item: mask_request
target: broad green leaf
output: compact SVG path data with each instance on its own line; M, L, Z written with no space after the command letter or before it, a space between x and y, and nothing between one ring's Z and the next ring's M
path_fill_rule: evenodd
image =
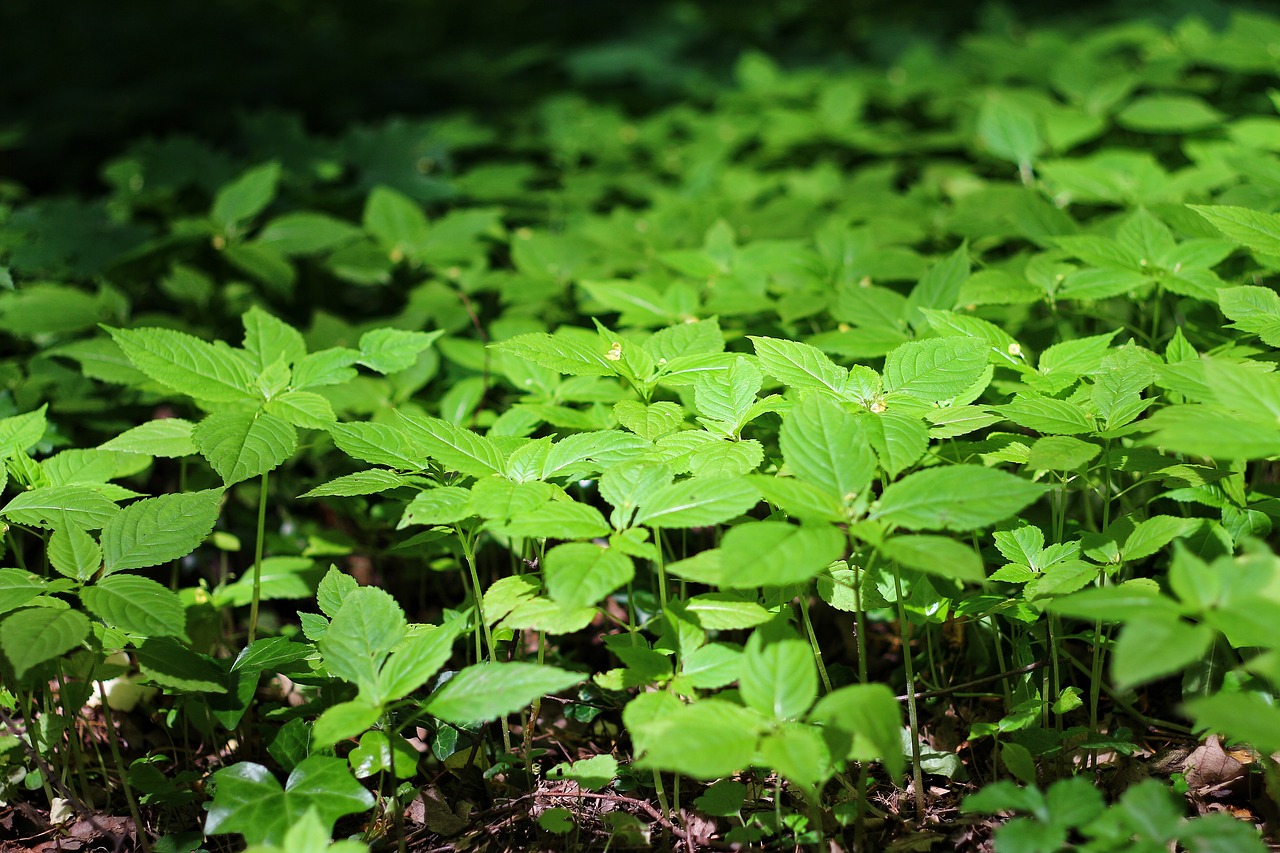
M101 445L102 449L144 454L155 457L176 458L197 454L198 449L192 437L194 423L180 418L162 418L139 425L123 432Z
M728 371L709 373L697 378L694 383L694 397L698 411L706 420L726 426L731 435L741 428L753 406L763 382L763 376L759 368L743 356L739 356Z
M589 542L577 542L560 545L547 552L544 573L547 590L551 597L569 609L596 605L605 597L633 579L635 572L630 558L614 548L605 548Z
M311 729L311 748L316 749L332 748L337 743L354 737L361 734L377 723L383 712L382 704L372 702L364 698L358 698L353 700L337 703L326 708L316 720Z
M506 355L527 360L564 374L576 376L611 376L616 372L608 355L613 351L606 347L593 347L576 339L562 336L557 337L544 333L532 333L517 336L492 346Z
M611 529L601 513L593 507L582 503L563 501L553 501L519 517L511 519L495 529L508 536L556 539L590 539L607 536Z
M675 482L655 493L638 511L633 524L657 528L680 528L703 527L722 523L743 514L759 502L759 495L751 484L740 478L695 478Z
M652 440L680 429L684 421L684 412L678 404L665 401L647 404L632 400L623 400L614 405L613 411L620 424L632 432L647 440Z
M564 690L581 682L583 675L549 666L518 662L506 663L483 663L470 666L459 672L429 698L424 707L427 712L440 719L458 725L487 722L523 709L538 698Z
M447 663L451 656L454 642L461 633L461 619L459 621L416 633L406 640L390 655L379 674L379 691L387 703L403 698L426 683Z
M1119 332L1111 332L1104 334L1073 339L1051 346L1042 352L1037 363L1039 373L1047 375L1084 375L1100 369L1103 358L1108 354L1111 342Z
M321 569L310 558L295 556L271 556L264 559L261 564L259 596L261 601L285 599L301 599L313 597L321 578ZM254 576L252 572L245 572L234 582L215 589L213 596L214 607L239 607L247 605L252 601L254 589Z
M1029 166L1045 147L1037 126L1036 116L1020 102L998 92L990 92L984 100L979 110L977 125L978 138L982 145L995 156L1023 167Z
M929 535L902 535L885 540L880 547L883 555L915 570L949 578L979 582L984 579L982 560L972 547L948 537Z
M818 696L818 678L812 650L786 622L774 622L755 630L746 644L741 663L739 690L746 705L775 720L792 720L803 717Z
M318 817L327 835L338 820L347 815L363 812L373 807L375 799L351 774L345 759L317 755L303 759L289 776L283 788L266 767L248 762L242 762L215 772L216 791L203 830L208 835L240 833L247 842L280 845L284 842L290 830L310 813Z
M1243 207L1224 205L1187 205L1228 237L1256 252L1266 255L1280 255L1280 215L1263 212Z
M285 636L276 636L257 639L240 651L231 666L231 671L259 672L267 670L274 671L310 657L315 651L308 643L296 642Z
M320 213L308 211L296 211L279 216L271 220L257 235L257 241L284 255L310 255L332 250L359 237L360 229L348 222Z
M696 449L688 460L690 471L695 477L739 477L756 470L764 459L764 450L760 443L751 439L739 441L717 441Z
M121 511L118 506L94 487L83 485L64 486L48 486L34 489L18 494L0 511L10 522L39 527L76 527L87 530L100 529Z
M1221 407L1204 405L1173 405L1159 410L1143 422L1155 432L1141 442L1172 452L1224 460L1241 459L1257 459L1280 455L1280 432L1273 418L1248 417Z
M394 488L414 484L412 478L384 469L371 469L336 478L299 495L300 498L313 498L329 496L354 496L380 493Z
M749 600L736 593L721 592L698 595L688 599L688 613L696 616L700 626L708 630L738 630L754 627L771 619L771 614L755 601L753 597Z
M1192 95L1178 94L1157 94L1138 97L1116 115L1116 123L1127 129L1151 133L1186 133L1218 126L1223 121L1223 115L1203 100Z
M293 365L307 355L307 348L302 333L257 306L253 306L241 317L245 332L243 347L250 357L254 368L260 372L282 359L288 365Z
M720 561L725 570L719 585L724 588L749 588L802 583L817 575L842 553L845 546L845 537L838 529L826 524L795 525L776 521L751 521L733 527L725 534L720 547Z
M758 748L762 764L771 768L793 784L811 789L830 779L835 773L835 766L829 741L817 727L797 723L784 723L764 734Z
M413 252L427 240L429 228L425 213L420 205L402 193L386 186L377 186L370 193L366 201L363 217L364 229L397 261Z
M325 397L310 391L286 391L274 396L265 403L264 410L268 413L281 418L298 427L313 429L327 429L336 422L336 417L331 404Z
M1174 621L1181 615L1182 609L1175 601L1161 595L1158 587L1149 581L1132 581L1114 586L1089 589L1047 602L1047 607L1054 612L1089 620L1098 619L1110 622L1127 621L1131 618L1151 618L1163 621Z
M965 531L993 524L1015 514L1048 490L1047 486L1034 483L1006 472L974 465L962 464L916 472L886 487L870 517L909 529L943 529Z
M585 790L592 791L602 790L617 777L619 766L617 759L611 755L600 754L588 758L555 766L548 773L548 778L554 780L572 780Z
M979 339L959 336L946 336L904 343L889 353L885 360L884 385L886 393L904 394L924 401L933 402L955 397L965 391L979 379L987 368L987 345Z
M833 362L817 348L809 344L789 340L755 336L748 336L752 342L763 370L784 384L794 388L814 388L823 389L835 395L841 395L848 378L848 371Z
M193 438L201 453L228 486L266 473L274 469L291 456L297 447L297 434L293 425L284 419L265 412L228 410L213 413L196 425L193 431Z
M1280 347L1280 295L1270 288L1254 286L1221 288L1217 293L1219 306L1225 316L1234 321L1231 327L1256 335L1272 347ZM1276 241L1280 250L1280 218L1278 218Z
M897 411L889 411L879 414L865 413L859 417L867 438L879 458L880 465L890 477L894 477L913 465L923 456L929 446L929 430L917 416Z
M427 332L382 328L369 331L362 335L359 342L360 353L358 363L384 374L396 373L412 366L417 360L419 354L444 334L443 330Z
M962 287L969 277L971 268L967 244L963 244L952 253L931 267L912 290L908 302L913 308L950 310L955 307Z
M1162 619L1139 615L1125 621L1116 642L1112 658L1112 675L1118 686L1127 689L1179 671L1190 664L1203 658L1214 638L1214 630L1206 625L1195 625L1175 619Z
M542 482L515 483L503 477L494 475L477 480L470 489L470 508L472 513L486 519L502 520L524 516L550 501L556 490L550 485Z
M97 541L85 531L75 526L56 528L49 539L48 552L49 562L57 572L65 576L80 581L88 580L102 565L102 553Z
M668 709L660 716L637 726L627 720L628 729L641 735L642 748L638 766L679 773L698 779L709 780L730 775L746 768L754 761L759 734L764 727L764 721L757 713L722 700L706 699L691 705L678 705Z
M1102 451L1098 445L1067 436L1054 435L1040 438L1031 446L1026 466L1034 471L1077 471L1091 461Z
M750 475L749 480L769 503L773 504L790 516L802 521L825 522L837 521L841 518L842 508L838 497L833 493L796 478L765 475Z
M785 415L779 436L779 444L789 468L802 480L846 502L861 494L869 485L876 470L876 460L857 418L834 401L811 393Z
M351 366L355 364L361 355L356 350L340 347L335 347L308 354L295 364L292 373L292 386L295 390L304 388L342 384L356 377L357 373Z
M42 405L39 409L16 416L0 418L0 460L25 452L42 438L47 428L46 415L47 405Z
M135 575L117 575L104 578L95 584L80 590L80 596L86 607L111 627L145 637L169 636L185 637L186 625L186 612L177 594L153 580Z
M0 568L0 615L23 606L40 595L45 588L45 580L33 573L14 568Z
M1176 539L1190 535L1201 526L1201 519L1160 515L1156 515L1137 524L1126 539L1121 550L1122 559L1127 561L1141 559L1154 554Z
M366 731L361 737L359 745L348 754L348 761L356 777L362 779L381 773L388 773L401 780L411 778L416 770L420 753L401 735L380 730Z
M397 530L412 525L424 525L451 524L473 515L470 490L455 486L433 488L420 492L407 506L398 524Z
M504 466L504 456L489 438L462 427L434 417L413 415L397 412L406 434L416 453L424 452L447 469L478 477L501 473Z
M1070 435L1094 432L1095 427L1093 419L1078 406L1067 400L1060 400L1031 393L1018 394L1011 403L991 408L1018 425L1049 435Z
M75 610L51 607L31 607L11 613L0 622L0 647L19 680L35 666L59 656L78 646L89 635L90 621L81 613Z
M629 524L635 509L649 501L652 497L670 486L674 475L672 467L664 462L650 462L646 460L633 460L609 467L598 480L599 494L615 508L610 518L615 526L624 527Z
M375 465L384 465L402 471L421 471L428 467L428 454L412 444L402 428L387 424L364 422L351 423L337 423L329 426L329 432L338 447L353 458Z
M358 589L359 585L355 578L341 571L335 566L331 566L318 584L316 596L317 604L323 614L331 619L338 613L347 597Z
M229 695L227 671L210 657L196 653L175 639L166 637L149 638L136 649L136 654L143 676L174 691L221 695Z
M363 697L376 702L385 698L378 695L378 672L389 653L399 644L407 629L404 612L388 593L373 587L360 587L347 595L338 611L334 616L325 635L317 644L328 668L333 674L358 686Z
M864 761L881 760L892 778L899 778L903 771L904 760L900 733L902 728L902 709L889 688L880 684L845 686L821 698L810 713L809 719L841 732L851 740L846 757L851 760Z
M223 492L220 488L196 492L171 494L137 501L120 511L103 529L101 540L106 573L158 565L186 556L200 544L212 529L217 519Z
M223 230L230 233L238 223L252 218L265 209L275 196L281 172L280 164L273 161L248 170L232 182L222 187L216 195L210 213L210 218Z
M1249 743L1265 755L1280 751L1280 711L1265 696L1249 692L1224 691L1211 696L1191 699L1186 702L1186 709L1199 725Z
M150 378L174 391L211 403L247 402L260 397L255 376L245 361L228 348L215 346L183 332L161 328L121 329L106 327L113 339L133 364Z

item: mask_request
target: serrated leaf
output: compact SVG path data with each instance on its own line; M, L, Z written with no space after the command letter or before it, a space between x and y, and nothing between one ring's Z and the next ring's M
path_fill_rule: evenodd
M842 506L836 495L804 481L795 478L764 475L751 475L749 479L766 500L794 518L804 521L827 522L836 521L841 518Z
M531 538L564 539L592 539L607 536L610 531L609 525L601 513L592 506L575 502L553 501L519 517L511 519L495 529L508 536Z
M128 574L105 577L95 584L80 590L80 596L86 607L105 622L107 626L145 637L172 636L185 638L186 612L176 593L148 578Z
M497 475L480 478L470 488L470 508L472 513L486 519L501 520L524 516L550 501L556 490L549 484L541 482L516 483Z
M380 493L395 488L413 484L413 480L409 477L384 469L371 469L336 478L299 495L299 498L315 498L329 496L356 496Z
M47 427L46 415L47 405L42 405L39 409L15 416L0 418L0 459L4 459L24 452L38 442L43 436Z
M102 553L97 541L85 531L73 526L56 528L49 539L48 552L49 560L54 569L63 575L83 582L91 577L102 566Z
M243 347L250 357L255 369L263 371L282 358L287 365L295 364L308 354L306 344L301 333L286 323L258 307L254 306L243 314L241 319L245 332Z
M1175 619L1169 620L1136 615L1126 621L1116 641L1112 659L1112 675L1118 686L1125 689L1139 685L1163 676L1170 675L1203 658L1214 638L1214 631L1208 625L1195 625Z
M688 612L696 617L701 627L708 630L739 630L754 627L768 621L772 616L767 610L755 601L742 598L740 593L707 593L688 598Z
M315 755L302 760L289 776L283 788L267 768L254 763L242 762L215 772L216 792L203 829L206 834L240 833L251 844L282 845L290 830L310 814L320 820L326 838L339 818L371 809L375 798L351 775L346 759Z
M139 425L123 432L101 445L102 449L142 454L163 458L177 458L195 454L199 451L192 437L194 423L180 418L162 418Z
M353 458L376 465L383 465L403 471L421 471L429 466L428 454L412 444L402 428L388 424L365 422L332 424L329 428L329 432L338 447Z
M462 630L461 620L415 634L401 644L389 657L379 673L379 690L386 702L396 701L406 696L426 683L447 663L452 654L452 646Z
M430 525L455 523L473 515L470 490L454 486L432 488L421 492L407 506L398 524L397 530L412 525Z
M223 491L215 489L196 492L171 494L137 501L122 510L104 527L101 538L105 572L109 574L117 571L154 566L186 556L200 544L212 529L217 519Z
M359 342L360 353L358 363L384 374L392 374L413 366L421 352L431 346L444 333L441 329L431 333L387 328L382 328L369 331L362 335Z
M962 464L916 472L886 487L870 517L910 529L944 529L966 531L998 522L1018 512L1048 490L1047 486L1034 483L1006 472L974 465Z
M522 709L538 698L564 690L583 681L583 675L549 666L530 663L513 662L509 663L481 663L463 669L432 695L425 704L425 710L433 716L457 726L491 721Z
M221 666L210 657L196 653L173 638L157 637L148 639L135 650L138 662L144 676L158 684L177 691L223 695L228 693L228 675Z
M741 663L739 690L746 705L775 720L794 720L804 715L818 696L818 678L812 651L787 623L772 623L754 631L746 644Z
M317 590L317 604L323 614L331 619L337 614L348 595L355 591L359 586L358 582L351 576L331 565L319 584Z
M635 572L631 559L617 549L601 547L589 542L577 542L560 545L547 552L544 573L547 590L552 599L559 602L567 609L596 605L608 595L633 579Z
M363 216L364 229L390 254L408 255L426 241L429 230L427 219L420 205L397 190L379 185L371 191L366 201Z
M647 440L652 440L675 431L680 428L684 421L684 412L678 404L665 401L647 404L631 400L623 400L615 404L613 411L620 424L632 432Z
M637 762L637 766L680 773L694 778L708 780L728 776L749 766L755 757L757 742L764 722L757 713L722 700L708 699L689 705L676 704L655 718L637 724L627 719L628 730L641 737L638 746L642 754Z
M0 648L20 679L32 668L48 660L58 657L79 645L88 635L90 626L87 618L76 610L48 607L32 607L11 613L0 622Z
M1038 439L1031 447L1026 466L1035 471L1075 471L1086 465L1102 451L1098 445L1067 436L1054 435Z
M362 696L371 701L378 702L386 698L379 695L378 672L390 652L400 643L407 629L407 623L402 609L388 593L375 587L359 587L347 595L338 611L333 617L325 634L317 643L329 670L335 675L357 685Z
M316 393L305 391L286 391L270 398L263 407L266 412L279 417L298 427L314 429L326 429L337 421L331 404L326 398Z
M886 539L880 546L883 555L909 568L942 577L979 582L984 579L982 560L972 547L947 537L928 535L904 535Z
M654 528L684 528L708 526L722 523L743 514L759 501L759 495L749 483L739 478L692 478L674 483L653 494L639 510L633 523Z
M1167 451L1224 460L1265 458L1280 455L1280 432L1274 419L1259 417L1248 417L1219 406L1197 405L1173 405L1159 410L1143 422L1155 432L1141 442L1162 448Z
M884 385L886 393L900 393L929 402L934 402L954 397L967 389L981 377L987 366L987 345L974 337L946 336L916 341L910 341L895 348L886 357L884 373Z
M223 186L216 195L210 213L210 218L223 230L230 232L236 224L252 218L262 211L274 199L281 172L280 164L274 161L250 169L230 183Z
M504 466L504 456L490 439L463 427L434 417L410 415L402 412L397 412L406 434L416 452L424 452L447 469L478 477L501 473Z
M990 407L1018 425L1049 435L1072 435L1094 432L1095 423L1080 407L1068 400L1060 400L1031 393L1018 394L1010 404Z
M1044 148L1044 143L1038 130L1035 115L1020 103L999 93L992 92L984 99L978 115L977 128L978 137L986 149L996 156L1020 166L1029 165Z
M764 450L760 443L751 439L740 441L718 441L699 448L689 457L690 472L696 477L740 477L758 468L764 458Z
M804 582L817 575L840 556L845 547L845 538L839 530L827 524L794 525L775 521L753 521L734 526L725 534L720 547L720 561L725 570L719 584L726 589L778 586Z
M527 360L564 374L576 376L611 376L616 372L612 364L605 356L609 349L590 346L574 338L553 336L545 333L531 333L517 336L493 345L495 349L510 356Z
M255 376L245 362L227 348L220 348L183 332L161 328L121 329L107 327L108 331L132 364L153 380L175 391L212 403L244 402L260 398Z
M14 568L0 568L0 615L21 607L42 594L46 585L44 579L30 572Z
M258 234L257 241L285 255L310 255L333 249L358 237L361 230L348 222L320 213L309 211L297 211L273 218Z
M904 761L900 733L902 726L902 714L901 707L888 687L880 684L846 686L828 694L818 701L810 715L810 720L841 731L849 740L847 759L861 761L880 760L894 779L902 774Z
M291 456L297 447L297 433L292 423L264 411L243 411L229 410L210 414L193 429L193 439L202 454L228 486L266 473L274 469Z
M1243 207L1224 205L1187 205L1228 237L1254 251L1268 255L1280 255L1280 215L1263 212Z
M779 436L779 446L790 469L801 479L844 501L850 500L867 489L877 468L875 457L858 419L834 401L811 393L785 415Z
M763 381L761 370L744 357L739 356L728 371L713 372L698 377L694 382L694 397L699 413L708 420L726 425L731 435L741 428L753 406Z
M1217 294L1219 306L1225 316L1234 321L1232 327L1256 335L1273 347L1280 347L1280 295L1269 288L1254 286L1221 288ZM1280 244L1280 224L1278 224L1277 241Z
M820 388L837 395L843 391L848 378L848 371L833 362L817 348L809 344L789 340L749 335L764 371L782 383L794 388Z
M87 530L100 529L121 511L119 507L96 488L84 485L46 486L18 494L0 510L0 514L15 523L39 527L76 527Z

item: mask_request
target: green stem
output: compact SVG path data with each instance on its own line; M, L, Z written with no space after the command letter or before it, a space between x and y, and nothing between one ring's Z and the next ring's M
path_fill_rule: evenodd
M261 595L261 573L265 541L266 511L268 492L268 472L264 472L261 476L258 506L258 512L254 562L253 569L253 585L247 639L248 643L255 642Z
M9 546L10 551L14 556L17 567L23 571L27 571L27 568L24 556L13 532L12 527L6 526L5 533Z
M666 579L661 534L660 529L653 529L657 557L655 562L659 591L660 605L664 613L666 609L668 601Z
M800 599L800 611L813 656L826 693L830 693L834 690L829 676L810 616L809 607L809 599L807 591Z
M477 612L477 616L481 625L486 646L488 650L488 657L491 663L497 663L497 651L492 632L483 610L483 595L475 558L474 540L467 536L460 536L463 547L465 559L470 575ZM505 753L511 753L512 749L510 726L507 716L503 716L500 720L504 749Z
M907 697L912 756L912 774L917 824L923 823L925 815L918 715L915 694L915 677L910 646L910 628L904 608L899 566L896 561L891 562L895 587L896 602L902 638L901 639L904 658L904 667L908 688Z
M105 685L99 680L99 691L103 698L101 706L106 725L109 746L115 766L120 775L121 786L135 826L135 835L145 853L150 853L151 847L150 841L143 824L140 811L127 777L127 771L120 750L112 713L107 701Z

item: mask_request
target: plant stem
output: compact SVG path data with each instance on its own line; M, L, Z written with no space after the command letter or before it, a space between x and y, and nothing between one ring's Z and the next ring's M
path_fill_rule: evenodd
M497 652L491 629L484 613L483 606L483 596L475 558L474 542L467 536L460 535L465 559L470 575L477 612L477 616L482 628L484 640L488 650L488 657L491 663L497 663ZM500 721L503 738L504 751L509 754L512 750L510 726L508 719L504 716ZM476 652L479 656L479 647Z
M809 600L807 592L800 597L800 611L813 656L826 693L831 693L833 688L813 626L809 611Z
M107 692L103 683L98 681L99 691L103 698L101 706L106 725L109 746L115 766L120 775L121 786L135 826L135 833L144 853L150 853L151 849L150 841L143 824L140 811L127 777L127 771L120 750L112 712L106 699Z
M261 594L261 573L265 539L266 511L268 492L268 472L264 472L261 476L260 484L255 551L255 556L253 568L253 586L247 638L248 643L252 643L256 637L257 626Z
M904 667L908 688L907 702L912 754L912 774L917 824L923 823L925 816L925 806L921 765L919 724L915 691L915 677L910 646L910 628L904 608L899 565L895 562L891 562L895 586L896 602L899 619L904 660Z
M6 526L5 533L9 546L10 551L13 555L17 568L27 572L27 568L24 556L15 536L11 526Z
M657 576L661 609L665 612L668 603L666 579L661 534L660 529L654 529L655 548L657 555L655 565Z

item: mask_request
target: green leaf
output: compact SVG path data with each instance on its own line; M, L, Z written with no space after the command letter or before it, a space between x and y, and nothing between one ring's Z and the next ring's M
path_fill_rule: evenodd
M1048 435L1070 435L1094 432L1095 422L1078 406L1067 400L1060 400L1031 393L1017 394L1012 403L991 408L1018 425Z
M172 494L136 501L121 511L104 527L101 538L106 573L158 565L186 556L200 544L212 529L217 519L223 492L220 488L196 492Z
M1225 460L1242 459L1257 459L1280 455L1280 432L1274 419L1244 416L1221 407L1204 405L1174 405L1158 410L1143 422L1155 431L1140 443L1158 446L1166 451Z
M296 363L292 372L292 385L295 390L311 387L343 384L356 377L357 373L351 366L356 363L361 354L349 348L335 347L309 354Z
M470 490L455 486L447 486L430 489L420 492L407 506L398 524L397 530L412 525L426 525L451 524L469 517L473 514Z
M481 663L463 669L432 695L424 706L426 711L439 719L458 725L491 721L522 709L538 698L564 690L583 681L583 675L549 666L518 662L506 663Z
M803 717L818 696L818 679L812 651L791 626L780 620L755 630L747 642L741 662L739 690L746 705L775 720L792 720Z
M1116 123L1127 129L1151 133L1183 133L1206 129L1220 125L1225 116L1197 96L1178 94L1158 94L1138 97L1116 115Z
M337 743L359 735L367 730L377 722L383 713L382 705L362 698L334 704L324 710L316 720L311 729L311 748L316 749L331 748Z
M336 478L299 495L300 498L315 498L329 496L356 496L380 493L395 488L413 484L414 480L406 476L384 469L371 469Z
M970 546L947 537L928 535L903 535L885 540L880 547L883 555L909 568L943 577L979 582L985 578L981 557Z
M815 727L796 723L784 723L764 734L758 748L762 764L771 768L793 784L811 789L830 779L836 773L830 744L821 731Z
M309 598L314 595L320 579L320 570L313 561L306 557L290 556L271 556L262 560L260 578L260 601ZM254 587L253 572L245 572L234 582L214 590L213 603L215 607L242 607L252 602Z
M584 607L598 604L605 597L633 579L635 572L631 559L616 549L601 547L589 542L576 542L560 545L547 552L544 573L547 590L551 597L568 608Z
M695 477L740 477L758 468L764 457L764 450L760 443L751 439L739 441L716 441L697 448L688 460L690 471Z
M407 779L413 776L417 767L419 754L405 738L397 733L374 729L363 734L358 746L348 754L348 762L357 778L367 778L379 773L388 773L399 779Z
M789 468L802 480L845 502L850 501L867 489L876 470L876 458L856 417L842 408L837 402L815 394L805 397L785 415L779 436L779 444Z
M258 242L284 255L311 255L334 249L357 238L361 230L348 222L320 213L309 211L297 211L276 217L263 227L256 238Z
M733 527L725 534L720 546L720 561L725 570L719 586L727 589L785 585L804 582L817 575L841 554L845 546L845 537L838 529L826 524L795 525L776 521L750 521Z
M904 760L900 733L902 728L902 709L890 689L882 684L848 685L829 693L818 701L809 716L810 720L841 732L850 740L846 757L851 760L861 761L880 760L892 778L899 778L903 772Z
M848 370L835 364L817 348L809 344L789 340L749 335L764 371L784 384L794 388L819 388L837 395L842 393L848 380Z
M421 352L431 346L445 331L439 330L430 333L387 328L382 328L369 331L362 335L359 342L360 355L358 363L384 374L396 373L413 366Z
M262 411L255 412L228 410L213 413L197 424L193 432L193 438L202 454L228 486L269 472L289 458L297 447L297 432L288 421Z
M684 422L684 412L678 404L665 401L647 404L631 400L623 400L614 405L613 411L620 424L648 441L679 430Z
M351 774L345 759L322 756L310 756L299 763L289 776L283 788L267 768L254 763L242 762L215 772L216 791L203 831L209 835L235 833L243 835L248 843L282 844L290 830L310 812L320 819L326 833L331 833L336 822L346 815L359 813L374 807L374 797Z
M335 616L348 596L360 587L355 578L341 571L335 566L331 565L317 586L316 600L321 612L331 619Z
M315 651L309 644L295 641L284 635L257 639L240 651L231 666L230 671L259 672L270 670L274 671L311 656Z
M373 587L360 587L347 595L324 635L317 643L329 670L335 675L358 686L363 697L378 703L385 698L378 695L379 684L378 672L391 650L397 646L406 633L407 625L403 610L387 592Z
M6 613L21 607L41 595L45 588L45 581L33 573L14 568L0 568L0 614Z
M743 514L759 502L759 495L751 484L739 478L692 478L674 483L655 493L640 509L633 524L657 528L680 528L701 527L719 524Z
M1031 447L1026 466L1034 471L1076 471L1086 465L1100 453L1101 448L1097 445L1067 436L1054 435L1038 439Z
M397 412L406 434L416 452L424 452L447 469L478 477L501 473L504 466L504 454L500 452L491 440L465 428L440 419L426 416L418 416Z
M380 692L386 702L396 701L408 695L431 679L450 659L454 642L461 632L463 619L452 623L418 632L405 641L390 655L379 674ZM486 607L486 616L490 615Z
M983 146L995 156L1021 166L1028 165L1044 150L1044 143L1037 128L1036 116L1019 102L997 92L992 92L984 99L979 111L977 126L978 137Z
M569 763L563 763L555 766L548 773L548 778L554 780L572 780L585 790L596 791L604 789L617 777L619 765L617 760L611 755L601 754Z
M186 612L177 594L151 579L134 575L117 575L103 578L99 582L80 591L80 598L88 609L103 620L107 626L145 637L166 636L185 637L186 625Z
M364 422L351 423L337 423L329 426L329 432L338 447L352 457L371 464L382 465L404 471L418 471L426 469L429 463L427 454L413 446L403 429L387 424Z
M56 528L49 540L48 551L49 563L61 574L79 581L88 580L102 565L102 553L97 541L84 530L74 526Z
M759 368L742 356L738 356L730 370L709 373L699 376L694 382L694 397L698 411L707 420L726 426L731 435L741 428L752 408L763 381L763 376Z
M909 304L916 308L950 310L956 306L961 289L970 276L971 268L967 244L962 244L955 251L931 267L912 290L909 299Z
M1048 490L1047 486L1034 483L1003 471L972 465L962 464L916 472L886 488L870 517L910 529L943 529L966 531L996 523L1015 514Z
M765 475L751 475L748 479L769 503L773 504L790 516L800 521L829 522L840 520L842 511L840 502L834 493L794 478Z
M1256 335L1272 347L1280 347L1280 295L1269 288L1254 286L1231 287L1218 290L1219 306L1225 316L1234 321L1231 327ZM1280 250L1280 217L1277 217L1277 250Z
M100 529L121 511L118 506L94 487L83 485L41 487L18 494L0 510L0 514L15 523L39 527L75 527L87 530Z
M706 699L691 705L676 705L655 719L648 720L638 726L627 720L628 730L641 735L643 745L642 754L637 764L641 767L678 773L698 779L709 780L730 775L748 767L754 761L759 734L764 722L756 713L722 700Z
M293 365L306 356L307 348L302 334L292 327L257 306L253 306L240 317L245 330L244 349L251 357L254 369L262 372L281 359L288 365Z
M25 452L42 438L47 428L46 413L47 405L42 405L39 409L19 415L7 417L0 419L0 460Z
M0 621L0 647L19 680L35 666L64 654L82 643L89 634L89 620L81 613L75 610L51 607L33 607L15 611Z
M172 390L211 403L244 402L260 398L256 378L245 361L235 355L229 348L215 346L186 333L168 329L150 328L129 330L106 327L108 332L133 365L150 378Z
M1112 658L1112 676L1120 689L1128 689L1164 676L1176 673L1204 656L1215 636L1213 629L1206 625L1195 625L1175 619L1164 619L1136 615L1126 620L1117 639Z
M1267 755L1280 751L1280 711L1262 695L1248 692L1232 692L1224 691L1211 696L1191 699L1186 702L1186 710L1196 721L1198 725L1243 741L1252 745L1260 752Z
M477 480L470 489L470 506L472 513L486 519L504 520L515 517L521 517L547 503L556 492L550 484L539 482L516 483L503 477L494 475Z
M267 401L264 407L265 412L281 418L298 427L314 429L328 429L336 420L336 416L330 403L326 398L316 393L305 391L285 391Z
M228 695L228 684L227 671L210 657L196 653L172 638L159 637L147 639L136 651L138 662L144 676L162 686L184 692Z
M396 255L404 256L410 254L426 241L429 229L425 214L419 204L398 191L385 186L377 186L370 193L366 201L363 217L364 228L397 261Z
M229 233L236 224L252 218L265 209L275 196L281 172L280 164L273 161L246 171L235 180L221 188L216 195L209 216L220 228Z
M947 336L904 343L890 352L886 358L884 373L885 392L903 394L929 402L944 400L960 395L981 378L987 367L987 344L976 338L957 336Z
M769 612L754 600L746 600L737 593L722 592L697 595L688 599L688 613L696 616L699 624L707 630L737 630L754 627L771 619Z
M616 373L612 362L605 355L611 350L601 347L593 347L574 338L563 336L556 337L545 333L530 333L508 339L492 346L504 354L530 361L561 373L576 376L610 376Z
M1228 237L1247 248L1264 255L1280 255L1280 215L1263 212L1243 207L1223 205L1187 205Z
M607 536L611 528L600 512L594 507L582 503L563 501L553 501L517 518L512 519L492 529L507 536L531 538L562 539L591 539Z
M197 453L198 449L192 438L194 423L180 418L163 418L148 422L127 430L101 445L101 449L143 454L163 458L179 458Z

